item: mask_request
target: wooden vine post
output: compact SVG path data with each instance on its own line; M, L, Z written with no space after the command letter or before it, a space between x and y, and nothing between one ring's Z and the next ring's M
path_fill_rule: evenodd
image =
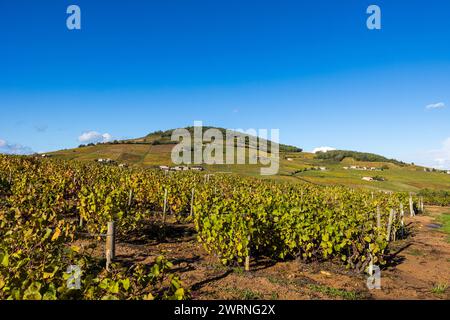
M193 215L194 198L194 194L195 190L196 189L192 188L191 198L190 209L190 217L194 216Z
M167 196L168 192L166 188L165 190L164 196L163 213L163 225L165 225L166 216L167 204Z
M129 194L128 203L128 207L131 207L132 199L133 195L133 191L134 190L130 189Z
M400 217L401 229L402 239L404 235L404 212L403 203L400 203Z
M249 234L248 239L248 247L247 252L248 252L246 257L245 258L245 271L250 271L250 239L251 239Z
M409 200L410 212L410 216L413 217L415 216L414 206L413 204L412 193L410 193Z
M106 262L106 268L109 272L109 268L111 263L115 258L115 225L113 221L109 221L107 225L106 244L105 248Z
M393 221L395 212L392 208L390 211L388 223L387 230L386 240L389 242L391 238L391 234L392 226Z
M395 241L396 241L397 232L396 223L397 219L398 221L398 215L400 215L400 213L399 212L397 216L397 212L398 211L394 210L393 220L391 228L392 232L391 231L392 236L392 240Z
M380 229L381 229L381 217L380 208L381 207L377 206L377 228Z
M370 260L368 270L369 275L372 276L373 274L373 257L371 252L372 252L371 244L369 244L369 256Z

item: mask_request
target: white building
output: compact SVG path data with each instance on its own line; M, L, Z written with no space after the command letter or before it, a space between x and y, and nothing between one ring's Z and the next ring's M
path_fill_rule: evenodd
M363 177L362 180L367 181L372 181L375 180L371 177Z
M112 163L113 161L113 160L108 158L106 159L99 158L97 161L97 162L102 163Z

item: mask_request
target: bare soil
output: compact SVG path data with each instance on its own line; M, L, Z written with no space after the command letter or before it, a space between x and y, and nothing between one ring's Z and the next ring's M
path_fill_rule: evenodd
M116 250L117 260L125 263L129 262L152 263L157 256L163 255L174 263L173 271L179 274L185 286L190 288L192 299L273 299L294 300L319 299L450 299L450 244L447 240L448 235L439 230L439 225L432 225L440 214L450 213L450 208L426 207L426 214L407 219L406 223L412 235L406 239L392 243L392 263L381 270L381 289L369 290L366 285L367 275L359 274L331 262L315 262L307 263L295 260L280 262L268 260L251 261L251 272L244 272L241 267L225 267L212 255L208 254L196 239L195 231L192 225L167 224L166 235L163 239L155 240L154 234L160 234L160 230L149 230L147 239L128 239L117 244ZM84 247L97 244L92 253L99 256L103 255L103 243L85 239L78 242Z

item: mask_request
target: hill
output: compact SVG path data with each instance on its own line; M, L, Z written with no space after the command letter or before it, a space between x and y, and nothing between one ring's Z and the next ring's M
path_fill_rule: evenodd
M340 162L346 158L352 158L357 161L376 162L386 162L393 163L399 165L405 165L405 163L394 159L389 159L385 157L376 154L370 153L366 153L354 151L342 150L334 150L326 152L318 152L316 155L316 159L333 160L337 162Z
M122 141L114 141L113 144L117 143L138 144L164 145L166 144L173 145L178 143L171 140L172 133L176 129L171 129L164 131L158 131L151 133L146 136L141 138L133 139ZM279 148L281 152L300 152L303 150L297 147L284 144L279 144ZM204 135L207 130L211 129L215 129L219 131L225 138L230 131L226 129L218 127L204 126L202 128L202 135ZM194 127L190 126L185 128L193 137L194 135ZM241 136L247 138L243 133L235 131L230 132L235 136ZM245 146L249 148L249 142L246 138L245 142ZM265 142L271 142L264 139L260 139L260 141Z
M416 192L423 189L444 190L450 190L450 175L440 172L426 172L423 167L407 164L396 160L373 154L350 151L336 151L315 154L304 152L298 147L280 144L280 169L278 175L262 177L264 179L274 179L299 183L309 183L325 185L344 185L356 188L367 188L394 191L409 191ZM88 161L94 161L100 158L108 158L120 163L124 163L132 167L156 168L161 165L173 166L171 158L171 152L176 142L171 141L171 136L173 129L164 131L157 131L140 138L96 144L82 145L78 148L58 151L49 153L50 156L67 160ZM222 172L227 172L250 176L260 177L261 164L225 165L203 165L207 173ZM373 181L362 180L364 177L377 178ZM245 145L236 147L248 149L248 141ZM193 127L188 127L189 132L193 132ZM222 132L226 131L222 128L218 128ZM206 130L212 127L202 127Z

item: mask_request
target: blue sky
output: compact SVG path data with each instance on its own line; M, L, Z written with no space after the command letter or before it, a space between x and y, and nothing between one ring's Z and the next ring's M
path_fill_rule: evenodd
M281 142L296 145L308 151L321 146L372 152L406 161L450 169L450 5L448 1L401 0L293 1L181 0L161 1L51 0L33 1L16 0L0 2L0 152L39 152L74 147L81 143L79 137L118 138L140 137L155 130L192 125L196 119L206 124L230 128L279 128ZM82 30L69 31L66 27L66 8L71 4L80 5L82 15ZM382 11L382 30L366 29L366 8L371 4L378 4Z

